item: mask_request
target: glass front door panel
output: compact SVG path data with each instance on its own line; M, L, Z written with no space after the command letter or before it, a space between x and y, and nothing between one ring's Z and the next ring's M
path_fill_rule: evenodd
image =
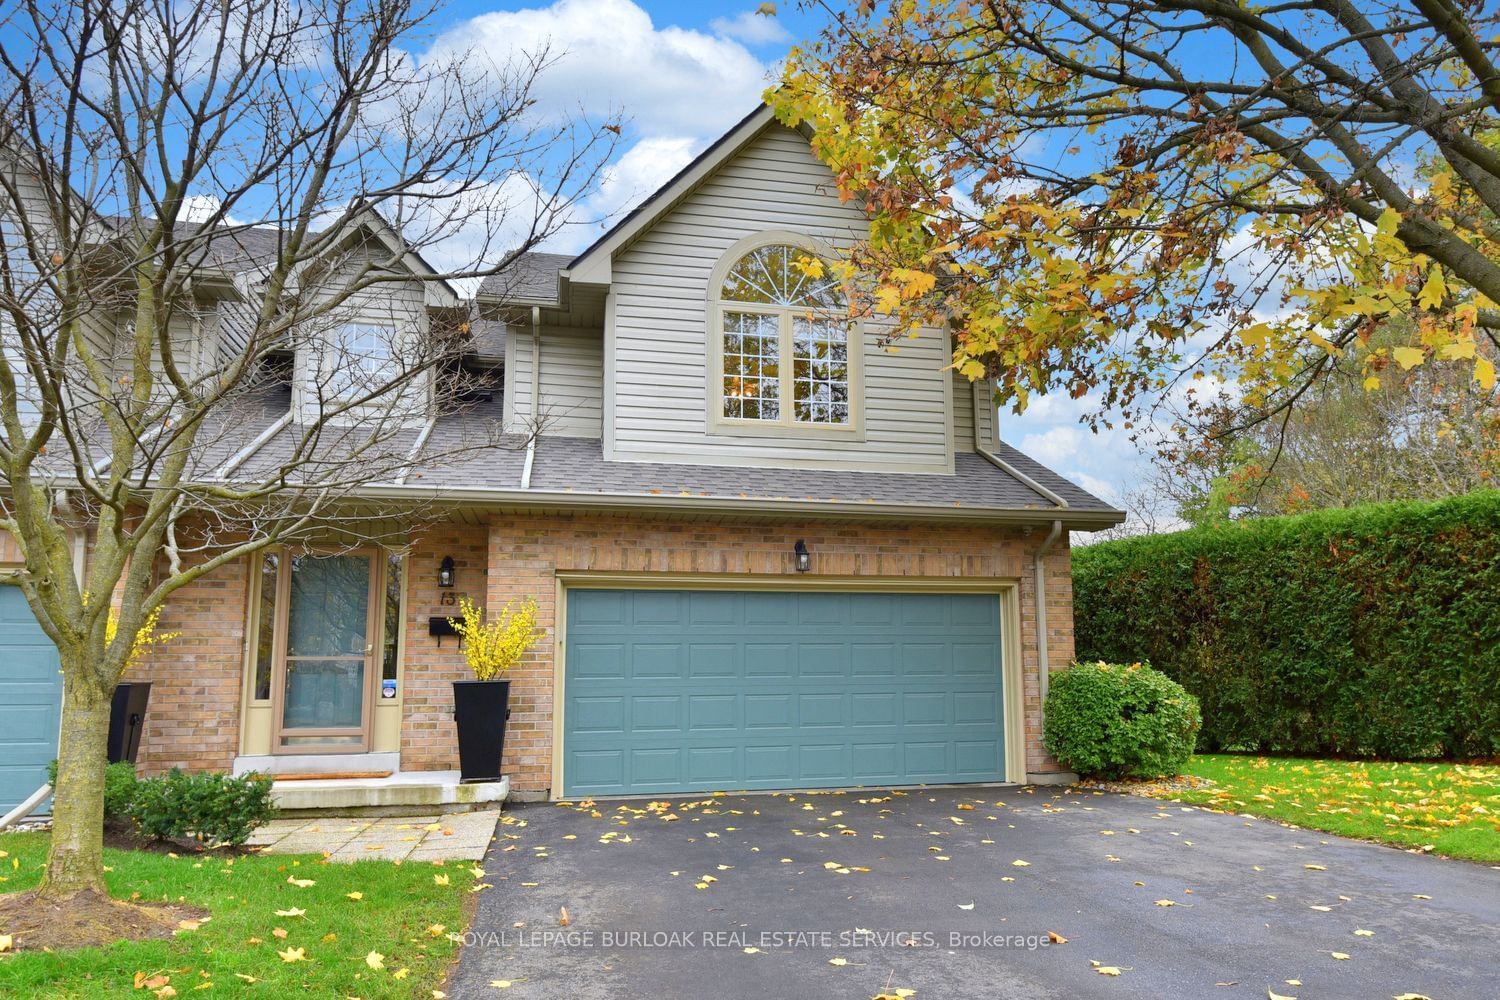
M371 573L373 568L369 554L303 555L290 558L281 717L282 745L359 742L364 728L371 641L369 630Z

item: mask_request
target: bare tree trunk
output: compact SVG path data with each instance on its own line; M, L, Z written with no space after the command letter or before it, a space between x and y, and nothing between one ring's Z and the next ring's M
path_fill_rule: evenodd
M44 897L66 897L86 888L105 893L102 859L103 833L103 793L112 692L102 690L92 679L94 671L90 664L67 662L80 656L82 651L63 652L64 691L61 729L67 737L61 742L53 809L53 828L46 869L38 894Z

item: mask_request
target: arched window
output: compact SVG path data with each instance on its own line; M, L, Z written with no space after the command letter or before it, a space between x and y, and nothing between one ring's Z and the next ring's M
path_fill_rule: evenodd
M724 422L835 427L847 427L851 421L850 321L843 292L823 258L799 246L780 242L757 246L731 262L714 290L719 348L721 388L718 417Z

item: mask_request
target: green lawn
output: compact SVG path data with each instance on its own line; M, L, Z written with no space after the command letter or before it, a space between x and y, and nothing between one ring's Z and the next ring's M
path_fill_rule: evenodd
M106 850L109 886L116 898L179 902L208 908L212 917L196 930L179 931L173 940L136 942L55 954L25 952L0 956L0 996L94 997L152 995L135 987L136 975L166 976L176 996L292 996L384 998L432 997L458 947L447 935L464 931L465 898L476 883L470 862L396 864L376 861L329 865L316 856L179 856ZM0 834L0 893L30 889L38 883L47 845L46 834ZM381 969L372 968L366 957L372 950L384 956ZM301 948L303 960L285 961L279 950L294 958ZM310 880L315 884L299 887L287 879Z
M1405 847L1432 846L1436 854L1500 864L1500 766L1392 763L1278 758L1232 755L1198 755L1193 758L1185 773L1214 780L1215 785L1194 791L1161 793L1165 797L1270 818L1346 836L1379 841Z

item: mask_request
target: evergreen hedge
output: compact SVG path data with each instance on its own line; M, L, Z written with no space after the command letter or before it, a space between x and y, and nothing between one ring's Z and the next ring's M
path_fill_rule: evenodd
M1149 663L1186 687L1200 702L1203 720L1198 749L1380 757L1385 759L1478 758L1500 756L1500 491L1491 490L1431 503L1396 503L1237 522L1084 547L1073 552L1077 659Z

